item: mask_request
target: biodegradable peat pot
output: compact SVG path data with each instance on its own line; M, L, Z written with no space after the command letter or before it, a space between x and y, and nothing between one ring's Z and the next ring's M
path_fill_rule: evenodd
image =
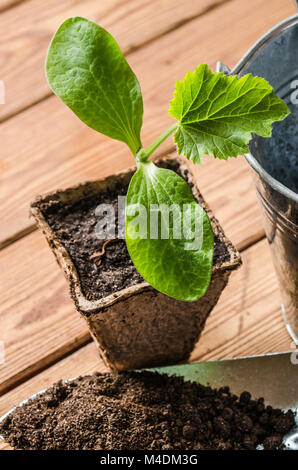
M106 201L105 196L111 202L111 195L125 194L135 168L131 168L103 179L86 183L61 191L57 191L37 198L31 205L31 212L45 235L51 248L69 283L71 295L77 309L87 321L91 333L105 362L113 370L122 370L173 364L187 359L192 351L204 327L206 319L219 299L221 293L228 281L231 271L239 267L241 263L239 254L230 241L226 237L221 227L202 197L196 185L194 176L187 161L166 157L157 161L158 166L170 168L183 176L190 186L194 196L207 212L212 224L215 240L215 255L211 282L204 296L196 302L184 302L175 300L157 291L142 279L134 268L126 250L125 242L121 240L109 245L109 253L115 254L113 262L119 265L115 272L104 271L111 268L111 260L107 266L97 266L89 259L99 248L99 242L95 235L95 209L98 204ZM125 263L122 269L122 264L121 255Z

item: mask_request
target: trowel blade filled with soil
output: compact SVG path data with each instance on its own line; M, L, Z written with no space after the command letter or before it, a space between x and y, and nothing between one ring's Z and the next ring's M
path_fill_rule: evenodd
M0 433L6 441L16 449L34 449L55 450L62 449L129 450L199 450L283 449L297 449L298 431L295 422L295 414L297 421L298 396L297 352L290 353L162 368L155 370L114 373L98 373L58 383L25 401L5 415L0 421Z
M298 409L298 351L284 353L245 357L237 359L223 360L159 368L153 370L170 375L181 375L186 380L197 382L203 385L209 385L214 388L219 388L224 385L228 385L232 393L239 395L246 389L255 397L263 396L266 402L272 406L284 409Z

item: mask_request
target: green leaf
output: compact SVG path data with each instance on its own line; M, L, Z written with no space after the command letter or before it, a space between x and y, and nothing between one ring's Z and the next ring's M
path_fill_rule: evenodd
M274 94L273 89L266 80L248 74L239 79L237 76L227 76L222 73L213 73L206 64L202 64L196 68L194 73L188 72L182 82L177 81L174 97L170 104L169 114L179 121L179 127L174 137L179 153L183 155L197 163L201 162L203 154L213 154L216 158L224 159L237 156L249 151L247 144L250 140L252 132L264 137L271 137L273 122L282 120L290 113L284 102Z
M61 25L52 40L48 53L46 63L46 72L49 83L54 93L59 96L82 121L95 130L112 138L125 142L130 148L134 155L141 146L140 132L142 124L143 108L142 97L139 82L124 57L117 43L109 33L99 26L85 18L75 17L67 20Z
M126 242L129 253L136 268L146 281L159 291L173 298L184 301L194 301L203 296L210 282L212 270L213 254L213 233L209 219L203 208L196 203L189 187L185 181L173 171L156 167L153 162L140 163L130 183L126 201Z

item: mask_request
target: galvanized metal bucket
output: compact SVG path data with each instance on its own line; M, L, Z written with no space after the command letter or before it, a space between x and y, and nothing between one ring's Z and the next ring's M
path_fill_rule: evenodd
M266 235L271 248L274 265L278 276L282 299L282 310L285 323L290 334L298 346L298 15L293 15L277 25L269 31L248 51L231 71L221 63L217 63L217 70L230 74L241 76L247 73L264 78L270 82L276 92L289 106L291 113L284 121L274 125L272 138L267 139L255 135L250 144L250 154L245 156L253 171L253 176L259 201L263 212Z

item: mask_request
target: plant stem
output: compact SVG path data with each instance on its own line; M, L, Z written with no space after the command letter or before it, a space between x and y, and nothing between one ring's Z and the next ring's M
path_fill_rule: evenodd
M175 123L158 137L150 146L145 149L141 149L137 154L136 157L137 161L144 162L148 160L148 159L151 155L178 127L180 123Z

